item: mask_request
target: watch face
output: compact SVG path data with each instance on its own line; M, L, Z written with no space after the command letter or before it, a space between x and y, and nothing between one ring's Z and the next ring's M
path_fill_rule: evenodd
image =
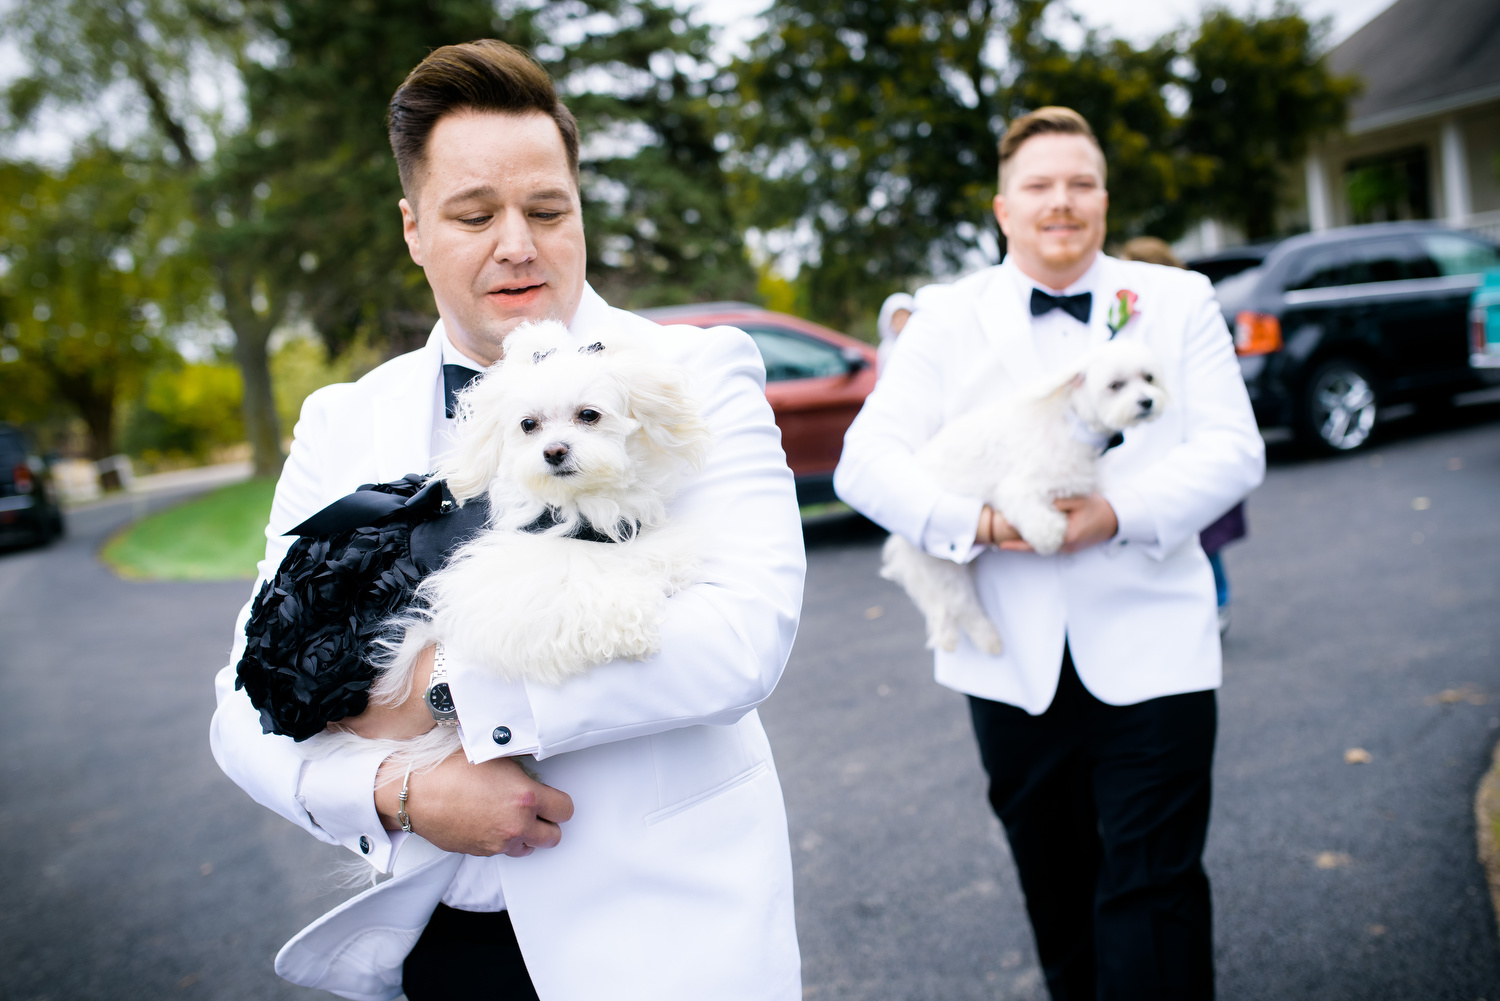
M426 699L432 711L436 713L453 713L455 709L447 682L442 682L431 687L427 690Z

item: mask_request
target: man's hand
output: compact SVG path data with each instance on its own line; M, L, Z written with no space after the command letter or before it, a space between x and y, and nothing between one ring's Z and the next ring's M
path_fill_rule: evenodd
M1112 506L1098 492L1082 497L1060 498L1053 505L1067 515L1068 523L1061 551L1071 553L1108 541L1118 532L1118 521ZM987 506L982 509L975 541L982 545L993 545L1004 551L1033 552L1032 548L1000 513Z
M1113 508L1101 494L1093 493L1083 497L1061 498L1054 502L1055 507L1067 514L1068 523L1061 551L1071 553L1105 542L1113 538L1118 533L1118 520Z
M1019 533L1001 513L988 506L982 508L975 542L981 545L991 545L1003 550L1012 551L1033 552L1032 547L1022 539Z
M361 714L338 721L333 727L345 729L365 738L407 739L426 733L436 724L423 697L429 683L434 663L434 647L427 647L419 655L412 673L411 685L404 700L396 705L377 705L372 703Z
M574 812L569 795L531 779L512 758L496 758L474 766L458 751L431 770L410 775L407 808L414 832L445 851L486 857L500 854L522 858L537 849L557 846L561 835L559 825L569 820ZM389 759L381 768L375 791L375 802L382 824L388 831L401 828L397 818L401 780L406 771Z

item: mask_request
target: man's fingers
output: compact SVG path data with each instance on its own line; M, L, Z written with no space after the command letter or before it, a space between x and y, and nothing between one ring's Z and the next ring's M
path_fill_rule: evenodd
M554 824L564 823L572 818L574 809L572 800L568 794L548 786L538 784L536 806L536 816Z
M1058 510L1067 513L1080 509L1087 503L1088 498L1084 497L1062 497L1054 500L1054 507Z
M1033 546L1023 540L1001 542L997 548L1005 551L1028 552L1034 552Z
M512 842L517 845L526 847L528 850L540 848L554 848L561 840L561 829L558 825L538 818L534 823L528 824L523 834Z

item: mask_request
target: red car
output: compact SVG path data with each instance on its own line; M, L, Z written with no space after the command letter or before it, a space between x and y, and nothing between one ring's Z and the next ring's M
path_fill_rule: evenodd
M643 310L640 314L662 324L686 324L702 327L729 325L745 330L757 344L767 371L766 393L782 435L782 445L795 478L799 504L806 505L833 501L832 476L842 451L843 437L876 382L876 351L872 346L809 321L739 302L718 302Z

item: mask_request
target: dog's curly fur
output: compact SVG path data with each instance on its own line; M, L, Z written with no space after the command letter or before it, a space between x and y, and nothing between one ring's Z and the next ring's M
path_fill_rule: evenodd
M1068 520L1052 503L1059 498L1085 495L1097 488L1097 463L1106 440L1114 433L1159 416L1168 398L1151 351L1138 341L1119 339L1097 346L1066 380L1039 393L985 405L946 425L915 454L919 466L947 491L981 499L1000 513L1040 555L1055 554L1063 542ZM963 632L984 654L999 655L1003 650L1003 640L979 603L970 568L929 555L900 536L892 535L884 547L881 575L903 587L926 618L929 648L954 651Z

